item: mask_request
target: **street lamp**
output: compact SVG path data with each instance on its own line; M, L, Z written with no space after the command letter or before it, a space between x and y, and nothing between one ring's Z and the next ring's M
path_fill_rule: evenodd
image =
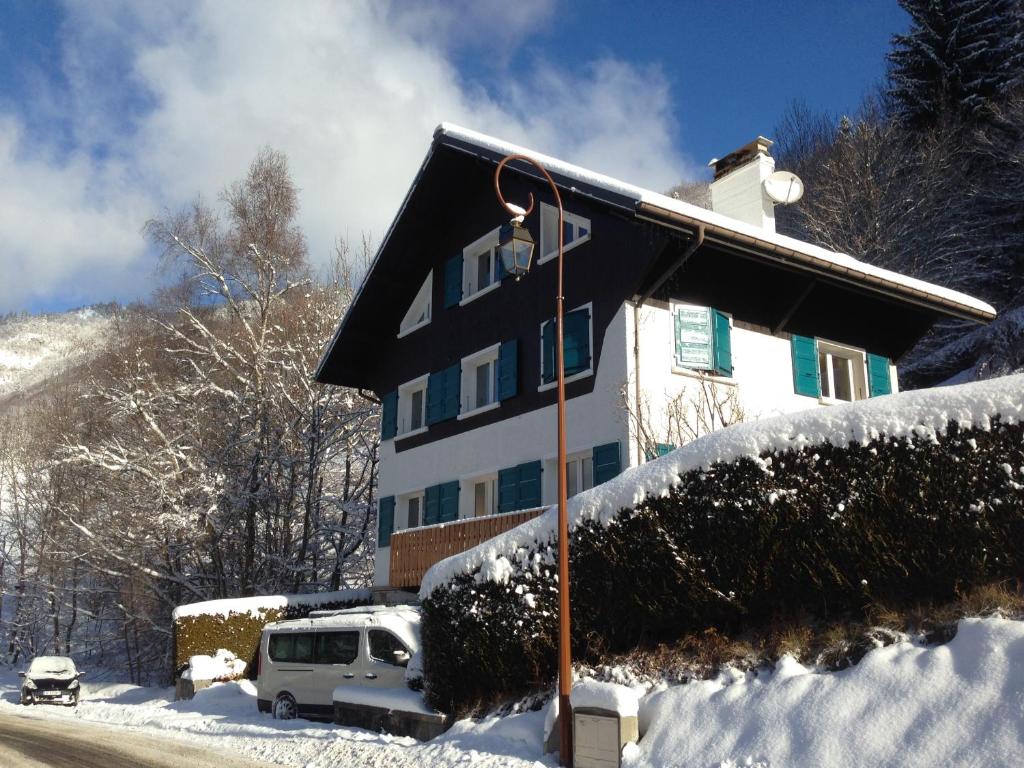
M558 504L559 653L558 684L560 739L560 763L565 767L572 762L571 664L567 496L566 459L563 324L563 207L558 188L548 171L531 157L520 154L511 154L502 159L496 169L494 179L495 192L501 204L512 217L512 222L503 227L499 235L499 248L505 269L518 279L528 271L534 245L532 237L521 223L534 207L534 198L530 192L528 208L523 209L506 201L501 192L499 178L505 165L516 160L525 162L537 169L550 185L558 210L558 227L555 357L557 384L557 432L558 438L557 467Z

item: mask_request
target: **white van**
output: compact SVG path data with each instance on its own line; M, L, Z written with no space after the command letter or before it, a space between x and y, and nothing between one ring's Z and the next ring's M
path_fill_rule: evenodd
M405 688L407 668L412 657L420 652L419 611L409 606L368 606L338 611L316 611L309 618L271 623L263 629L260 645L257 685L257 700L259 711L272 713L276 718L289 719L299 716L329 718L333 715L332 691L338 686L359 685L377 688Z

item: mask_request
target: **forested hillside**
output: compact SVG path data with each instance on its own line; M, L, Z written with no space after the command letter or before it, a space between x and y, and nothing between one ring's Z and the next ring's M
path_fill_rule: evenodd
M909 33L893 37L887 80L852 113L835 119L795 105L775 132L778 166L799 173L807 189L800 204L779 211L779 228L787 233L898 271L971 293L994 304L1001 317L986 329L954 322L940 325L900 362L901 384L916 387L995 376L1024 368L1024 4L1019 0L901 0L912 21Z
M146 306L107 309L99 325L92 318L8 319L9 350L27 348L23 355L9 354L13 379L41 366L51 375L34 382L32 395L0 409L0 659L12 662L40 653L73 653L87 664L120 670L141 683L168 677L170 669L170 613L177 604L227 596L336 589L367 584L372 560L373 499L377 457L376 403L357 393L313 384L317 358L352 293L354 257L341 244L334 274L319 277L308 267L304 237L295 224L297 196L284 156L264 150L242 180L226 188L215 207L201 202L149 222L146 232L163 257L168 286ZM102 343L85 349L85 338L96 338L102 326Z

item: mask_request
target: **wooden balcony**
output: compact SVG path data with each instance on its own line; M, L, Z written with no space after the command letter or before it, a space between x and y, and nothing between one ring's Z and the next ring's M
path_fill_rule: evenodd
M436 563L448 557L467 550L497 535L513 528L539 515L544 507L514 512L467 519L421 528L406 529L392 534L390 544L389 582L391 587L418 588L426 571Z

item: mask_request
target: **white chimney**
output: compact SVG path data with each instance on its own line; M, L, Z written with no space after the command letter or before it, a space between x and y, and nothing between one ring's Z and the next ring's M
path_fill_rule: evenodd
M775 162L769 153L772 141L764 137L760 137L721 159L714 159L708 165L714 169L714 181L710 184L711 206L713 211L762 228L775 233L774 201L765 193L764 181L775 171Z

